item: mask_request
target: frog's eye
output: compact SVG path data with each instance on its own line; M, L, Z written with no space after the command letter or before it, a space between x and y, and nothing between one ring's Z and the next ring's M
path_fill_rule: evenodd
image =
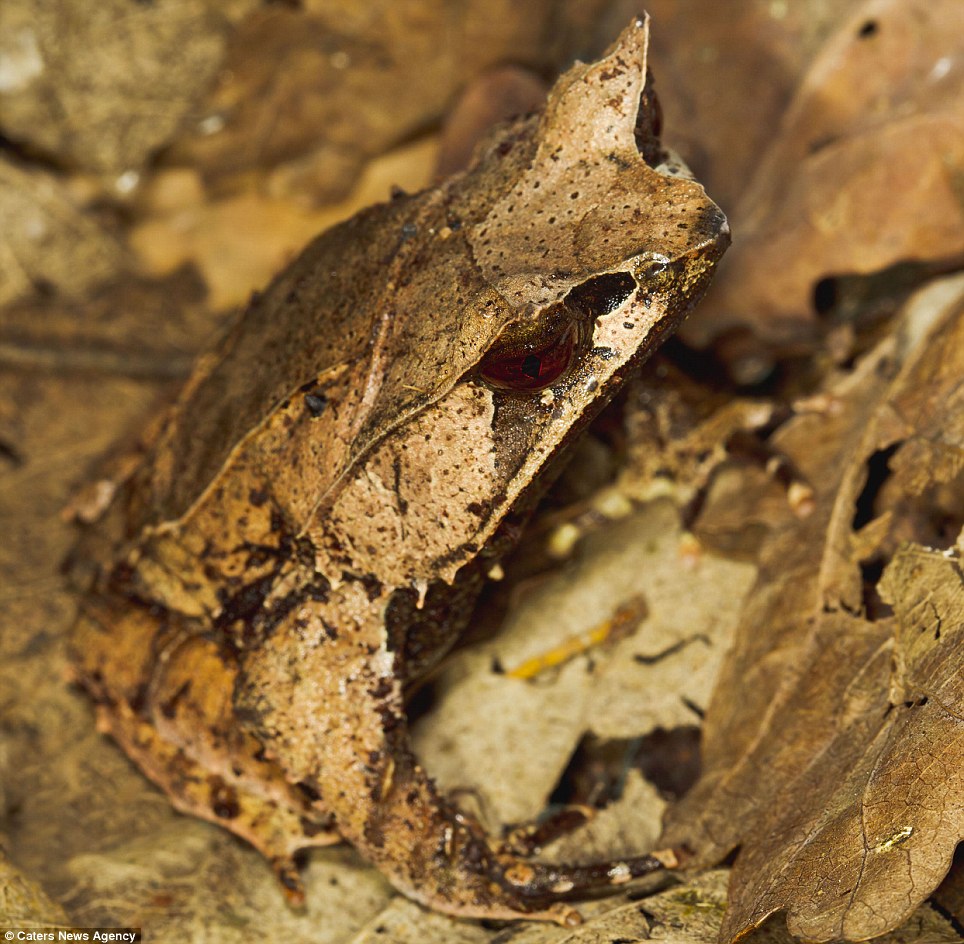
M518 391L539 391L551 385L565 373L572 362L579 338L579 323L564 306L559 306L547 320L547 324L537 327L510 324L486 354L480 365L480 377L494 388Z
M590 336L595 319L614 311L638 288L634 277L626 272L616 272L593 277L572 289L562 302L543 312L538 321L513 323L507 326L484 357L480 365L480 377L491 386L499 389L519 391L539 391L553 384L565 374Z

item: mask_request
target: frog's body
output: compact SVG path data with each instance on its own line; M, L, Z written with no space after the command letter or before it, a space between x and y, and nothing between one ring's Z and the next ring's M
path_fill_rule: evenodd
M599 878L592 870L556 869L520 862L441 798L411 753L403 702L405 686L436 662L463 628L485 574L512 541L551 460L699 298L727 241L726 221L696 183L669 170L648 120L655 107L645 84L646 23L639 20L599 64L574 67L555 87L544 115L514 124L493 139L468 171L434 190L379 206L321 236L250 308L215 350L202 360L141 463L88 538L89 547L111 547L82 605L71 642L80 677L98 702L100 721L180 808L223 824L264 851L296 895L295 850L347 838L408 895L451 914L572 918L572 911L548 902Z

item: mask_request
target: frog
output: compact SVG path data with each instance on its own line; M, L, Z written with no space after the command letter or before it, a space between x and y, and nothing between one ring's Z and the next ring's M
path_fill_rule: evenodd
M417 194L399 193L315 238L198 360L180 395L149 431L118 479L98 482L101 505L87 513L75 558L83 587L68 645L76 679L94 701L98 723L182 812L214 822L250 843L270 861L293 904L305 896L295 856L303 850L347 840L403 894L439 912L469 918L579 921L573 897L674 864L671 850L610 863L546 864L486 830L437 787L412 750L406 700L465 631L481 588L512 546L577 436L699 300L730 240L726 218L676 156L661 144L659 109L647 64L648 18L638 16L596 63L577 62L557 81L541 110L501 125L480 144L468 168Z

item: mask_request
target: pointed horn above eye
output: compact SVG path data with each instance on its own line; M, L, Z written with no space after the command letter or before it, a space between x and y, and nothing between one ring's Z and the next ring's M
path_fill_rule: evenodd
M578 62L559 80L556 94L551 97L542 120L544 137L535 161L566 162L565 152L574 146L583 151L588 146L601 153L638 159L634 132L641 95L646 82L649 17L644 14L633 20L600 60L589 65Z

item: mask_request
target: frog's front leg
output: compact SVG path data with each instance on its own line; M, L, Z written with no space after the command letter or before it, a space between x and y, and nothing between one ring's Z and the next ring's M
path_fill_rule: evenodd
M307 601L295 608L261 648L248 654L236 694L240 716L252 724L268 753L283 766L290 778L317 791L326 809L334 816L337 830L407 895L438 910L462 916L494 918L537 918L565 923L579 922L578 912L560 901L592 888L618 883L666 866L666 860L647 855L620 863L565 867L534 863L510 852L487 836L478 824L449 805L413 756L394 655L387 649L380 621L385 601L369 602L360 587L341 588L338 625L330 602Z

